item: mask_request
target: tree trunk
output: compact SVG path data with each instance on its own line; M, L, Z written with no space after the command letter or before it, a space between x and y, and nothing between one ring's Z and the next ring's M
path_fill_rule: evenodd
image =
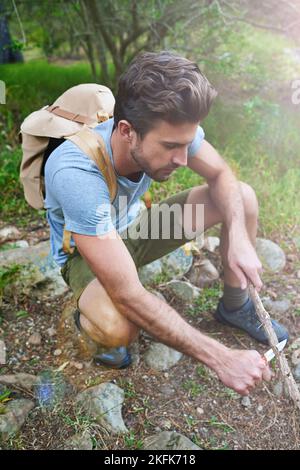
M8 21L4 11L4 6L0 3L0 64L20 62L23 62L23 57L22 53L14 48L9 29Z

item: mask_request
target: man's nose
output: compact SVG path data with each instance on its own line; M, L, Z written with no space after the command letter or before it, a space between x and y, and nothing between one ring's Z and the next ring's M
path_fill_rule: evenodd
M186 166L187 164L187 149L183 150L181 149L180 151L176 152L177 153L173 156L172 161L173 165L182 166Z

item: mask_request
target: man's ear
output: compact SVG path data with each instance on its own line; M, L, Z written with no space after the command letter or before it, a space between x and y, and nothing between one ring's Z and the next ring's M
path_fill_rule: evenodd
M133 128L131 124L126 120L120 120L118 123L118 130L122 138L123 138L129 143L133 142L132 141L133 135Z

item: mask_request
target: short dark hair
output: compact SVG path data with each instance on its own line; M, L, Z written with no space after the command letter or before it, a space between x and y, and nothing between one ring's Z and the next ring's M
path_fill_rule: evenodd
M183 57L167 51L163 51L158 53L150 52L139 54L130 64L128 68L120 78L114 111L115 127L121 119L128 120L138 134L142 137L154 127L157 121L164 120L171 124L176 124L186 122L196 123L205 118L209 111L211 104L217 93L207 79L200 70L197 64Z

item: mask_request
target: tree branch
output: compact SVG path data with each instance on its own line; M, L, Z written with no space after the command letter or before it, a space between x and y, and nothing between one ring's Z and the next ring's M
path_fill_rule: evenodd
M254 287L250 284L250 294L255 306L256 311L259 318L263 326L267 336L270 344L279 362L279 365L282 377L287 387L290 398L291 398L296 406L300 409L300 393L291 371L288 364L283 351L279 352L276 346L278 343L278 339L273 328L270 317L268 313L265 309L257 292Z

